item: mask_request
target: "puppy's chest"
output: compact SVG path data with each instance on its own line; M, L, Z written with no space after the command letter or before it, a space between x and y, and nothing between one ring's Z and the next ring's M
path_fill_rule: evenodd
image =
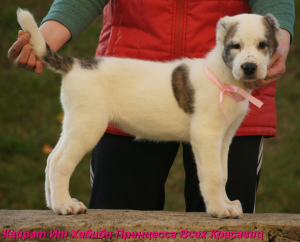
M238 102L230 97L225 97L223 101L220 105L220 108L224 110L224 116L225 114L228 118L229 119L234 121L234 120L242 118L247 114L249 107L249 102L246 100Z

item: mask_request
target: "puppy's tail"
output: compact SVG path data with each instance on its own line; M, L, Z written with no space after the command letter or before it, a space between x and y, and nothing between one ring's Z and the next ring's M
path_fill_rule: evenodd
M54 52L45 41L42 35L39 30L35 20L31 13L29 11L18 8L17 13L17 18L20 25L24 32L28 32L31 36L29 43L32 47L34 52L39 59L43 62L47 64L50 69L63 75L67 74L72 68L75 62L74 58L62 56Z

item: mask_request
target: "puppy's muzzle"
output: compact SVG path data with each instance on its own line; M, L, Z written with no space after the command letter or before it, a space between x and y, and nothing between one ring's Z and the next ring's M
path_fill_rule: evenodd
M254 63L244 63L241 67L244 73L244 74L249 75L253 75L255 72L257 68L257 65Z

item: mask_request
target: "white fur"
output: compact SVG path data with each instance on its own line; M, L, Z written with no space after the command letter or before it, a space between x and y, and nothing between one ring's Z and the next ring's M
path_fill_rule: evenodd
M229 146L236 131L248 110L248 101L238 102L226 95L222 105L230 126L227 126L219 105L219 99L220 89L208 79L204 71L204 65L220 80L223 85L236 85L245 89L243 82L235 80L234 75L238 80L245 79L239 67L247 58L247 53L251 53L259 67L257 77L264 79L271 56L262 56L256 45L255 38L264 38L264 29L262 25L262 17L257 15L241 15L232 18L226 17L219 22L217 36L217 45L208 55L206 59L183 59L165 63L108 57L102 58L96 69L92 70L83 69L77 60L71 71L63 76L61 91L61 100L65 114L62 134L55 148L48 158L46 172L46 198L48 207L53 209L57 214L75 214L83 212L87 209L83 204L72 198L69 193L69 182L74 169L85 154L94 147L104 133L109 122L139 138L160 141L182 141L191 143L196 161L200 184L200 189L205 201L208 213L215 217L226 217L235 218L241 216L242 210L240 201L230 201L226 195L225 186L227 179L227 159ZM188 67L191 85L195 91L194 114L186 114L178 105L173 93L171 79L172 73L176 67L183 63ZM234 60L233 72L222 60L223 45L223 39L226 34L225 23L228 27L232 21L241 23L234 38L243 40L244 45ZM44 41L41 36L30 13L18 10L18 19L23 29L31 33L31 43L35 52L40 58L45 52Z

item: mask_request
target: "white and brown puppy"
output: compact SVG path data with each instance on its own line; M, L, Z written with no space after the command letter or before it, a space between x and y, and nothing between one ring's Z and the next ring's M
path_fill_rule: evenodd
M245 88L243 82L266 78L267 67L279 43L281 34L277 21L272 15L263 16L248 14L222 18L217 24L217 46L203 59L182 59L164 63L138 60L107 57L96 59L80 59L61 56L53 52L45 42L32 16L28 11L18 10L18 20L23 30L31 34L30 43L36 55L53 70L62 74L61 100L64 112L63 130L55 148L49 156L46 169L46 194L47 206L59 214L76 214L86 212L86 207L80 202L70 197L69 190L69 180L75 168L85 154L94 147L104 133L109 122L138 138L159 141L182 141L191 143L196 160L201 192L206 204L207 211L211 216L235 218L242 214L240 201L230 201L226 195L225 186L227 179L227 161L228 151L232 138L248 110L248 100L239 102L228 96L224 97L222 107L229 124L225 122L219 101L220 89L207 76L204 70L205 66L219 79L222 85L233 85L243 88L250 94L251 90Z

